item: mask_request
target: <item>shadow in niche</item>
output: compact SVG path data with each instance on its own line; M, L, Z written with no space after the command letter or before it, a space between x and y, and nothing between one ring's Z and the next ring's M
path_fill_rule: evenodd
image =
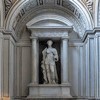
M51 39L47 39L45 40L40 40L39 43L39 84L43 84L43 76L42 72L41 63L43 57L42 52L47 46L47 41ZM60 54L61 56L60 52L61 54L60 48L61 44L60 41L56 40L55 42L53 39L53 43L52 47L56 48L58 53L59 59L58 63L57 61L56 64L57 71L58 77L58 84L61 84L61 59L59 58L61 58Z

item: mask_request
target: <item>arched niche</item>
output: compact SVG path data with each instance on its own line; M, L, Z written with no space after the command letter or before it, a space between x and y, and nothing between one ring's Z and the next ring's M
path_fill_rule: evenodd
M15 31L17 32L18 37L20 37L23 29L23 28L27 27L24 25L28 24L26 23L31 21L30 20L34 21L35 26L37 22L38 23L41 21L46 21L46 20L50 22L50 20L52 24L54 23L58 24L57 23L57 21L62 23L60 23L61 24L63 23L64 24L67 26L72 26L74 30L74 34L75 33L81 38L84 32L84 28L72 14L69 13L71 12L65 12L60 9L59 10L57 6L57 9L53 10L55 9L49 8L44 9L40 10L42 11L38 10L35 12L34 12L35 10L32 10L25 16L23 18L16 27ZM53 23L52 22L53 20ZM42 24L43 26L43 23Z
M78 28L76 27L75 27L71 21L65 17L62 16L55 13L43 13L43 14L35 16L35 17L26 24L27 27L31 26L36 27L72 27L73 28L73 32L72 30L69 35L70 37L70 39L80 39L80 37L76 30Z
M9 12L8 16L6 18L5 24L5 28L8 30L14 30L12 31L16 33L14 34L20 34L22 29L18 27L25 27L26 23L30 21L32 19L39 14L46 12L46 13L48 12L52 12L62 16L65 17L73 24L75 32L78 33L81 38L83 37L86 30L92 30L93 28L93 21L91 15L89 13L83 6L79 1L70 0L66 0L62 3L59 3L59 5L56 1L58 0L53 0L56 2L52 2L49 0L47 1L49 2L45 2L48 0L42 0L43 1L42 5L39 1L35 0L34 1L34 2L31 0L22 0L13 7L12 8Z

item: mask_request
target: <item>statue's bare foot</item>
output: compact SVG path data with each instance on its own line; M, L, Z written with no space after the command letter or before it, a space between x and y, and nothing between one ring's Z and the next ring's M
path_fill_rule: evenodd
M55 80L53 80L52 83L55 84L56 84Z
M46 82L42 83L45 84L49 84Z

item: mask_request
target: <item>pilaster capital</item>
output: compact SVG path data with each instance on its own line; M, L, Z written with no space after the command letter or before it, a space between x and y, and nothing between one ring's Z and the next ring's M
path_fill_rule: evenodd
M2 28L0 28L0 36L3 35L7 35L5 36L9 35L10 36L16 41L18 40L18 38L14 32L9 30L6 30Z
M65 36L67 37L61 37L61 40L68 40L69 38L69 36Z

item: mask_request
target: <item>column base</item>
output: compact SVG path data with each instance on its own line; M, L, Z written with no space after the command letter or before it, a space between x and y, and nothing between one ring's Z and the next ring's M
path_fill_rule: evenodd
M66 98L72 98L71 94L70 93L70 85L66 84L66 85L61 84L63 85L55 84L48 84L38 85L30 84L29 87L29 97L28 95L27 99L36 99L40 98L38 99L47 98L63 98L61 99Z

